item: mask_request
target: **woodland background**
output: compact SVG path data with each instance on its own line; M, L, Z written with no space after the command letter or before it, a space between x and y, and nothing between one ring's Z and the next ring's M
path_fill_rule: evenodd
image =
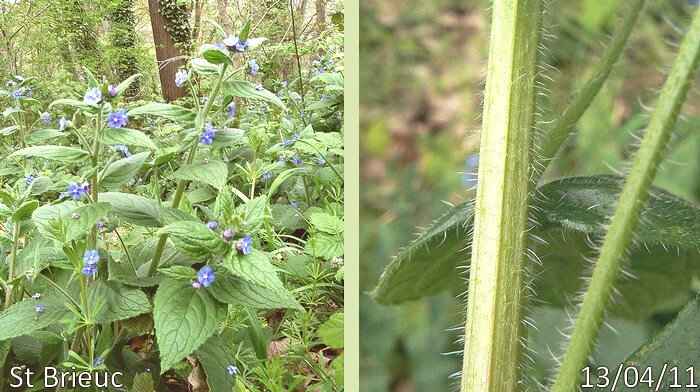
M361 389L368 391L441 391L454 389L457 381L449 376L461 367L460 344L455 343L462 329L464 301L449 292L393 308L377 305L368 293L375 287L379 276L392 257L429 223L450 208L443 201L455 204L474 196L474 164L479 136L481 103L488 45L489 1L438 0L427 2L415 0L367 0L360 3L361 181L363 185L360 200L361 241L360 254ZM546 181L561 176L624 173L623 162L631 157L634 133L640 130L672 60L694 6L688 0L648 1L621 59L598 96L579 123L577 136L570 141ZM578 0L574 1L551 1L544 19L546 50L542 57L550 67L545 85L552 91L539 102L544 121L551 120L561 109L571 91L585 81L587 73L596 64L609 39L621 1ZM665 163L654 184L697 204L700 197L700 97L697 77L684 107L685 118L678 122ZM648 319L634 322L616 319L608 320L620 335L607 328L603 333L597 359L605 363L619 363L676 314L681 303ZM553 359L546 344L562 340L556 328L566 325L563 310L541 307L534 310L540 332L535 333L536 366L541 378Z

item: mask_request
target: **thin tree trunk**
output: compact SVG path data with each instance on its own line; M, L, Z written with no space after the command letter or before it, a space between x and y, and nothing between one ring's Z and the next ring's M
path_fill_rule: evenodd
M196 0L194 4L194 19L193 36L193 40L195 44L197 48L200 43L201 27L202 11L204 4L204 0Z
M223 28L229 35L232 31L233 25L231 19L228 14L227 10L228 0L217 0L217 4L219 12L220 18L220 23Z
M316 0L315 7L316 5L316 27L319 33L325 30L326 13L324 0Z
M184 65L186 60L185 51L186 50L176 47L176 42L166 29L166 24L170 22L161 14L158 0L148 0L149 9L159 71L159 76L161 84L161 89L163 97L167 102L171 102L187 94L187 88L178 88L175 84L175 75L180 67Z
M112 3L109 14L109 36L111 44L116 50L116 58L113 64L114 72L116 77L115 84L124 80L134 74L139 73L139 65L135 52L137 45L137 35L135 29L135 20L133 10L133 0L122 0ZM137 79L126 92L127 97L135 97L141 88Z

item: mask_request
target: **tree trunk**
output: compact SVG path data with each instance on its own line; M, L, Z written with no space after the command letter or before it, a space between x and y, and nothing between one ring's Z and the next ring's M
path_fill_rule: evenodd
M196 0L194 4L194 20L193 35L194 47L198 47L200 43L201 29L202 10L204 5L204 0Z
M326 13L324 0L316 0L315 6L316 10L316 27L319 33L325 30Z
M169 103L187 94L187 89L183 87L179 88L175 85L175 75L180 67L186 64L186 50L182 43L176 47L176 41L172 35L167 31L166 26L170 21L161 12L161 6L158 0L149 0L149 11L155 46L162 94L164 99Z
M232 34L233 25L231 19L228 14L227 10L228 0L217 0L217 4L219 12L220 18L220 23L223 28L227 34Z
M86 66L94 72L103 73L105 67L101 60L100 50L94 29L94 19L90 17L89 12L85 7L90 4L86 4L81 0L70 0L66 1L58 2L59 6L60 23L62 24L63 31L67 37L70 52L73 54L74 67L77 71L81 65Z
M113 64L113 70L117 80L112 81L116 84L139 72L139 68L138 59L135 52L137 48L137 35L135 29L135 20L133 10L133 0L120 0L112 3L109 12L109 38L111 43L115 50L115 60ZM137 79L126 92L126 97L136 97L140 89L140 85Z

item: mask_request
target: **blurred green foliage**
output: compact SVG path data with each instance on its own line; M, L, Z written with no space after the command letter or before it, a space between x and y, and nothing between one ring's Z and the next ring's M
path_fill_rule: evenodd
M444 355L462 349L457 342L463 322L464 298L445 293L397 307L378 306L369 295L387 262L423 228L449 208L442 201L456 203L474 195L462 182L466 157L477 152L480 107L488 37L488 1L439 0L431 2L404 0L388 2L375 0L360 2L361 92L361 196L360 259L361 389L368 391L444 391L456 386L450 375L461 367L461 355ZM625 52L600 93L577 126L577 135L569 140L544 180L548 181L562 176L625 173L638 136L644 127L655 98L693 8L685 1L649 1L631 37ZM546 12L543 60L547 64L545 86L550 92L538 102L543 122L552 120L563 108L570 93L582 83L601 55L616 22L615 16L621 3L582 0L573 2L553 1ZM700 198L700 102L697 88L690 92L655 184L697 204ZM684 302L669 301L667 310L640 322L610 318L608 322L619 334L605 328L595 361L601 364L619 363L675 315ZM555 363L552 353L559 351L563 337L559 331L570 325L566 311L540 306L532 308L538 331L531 331L534 375L539 382L550 376Z

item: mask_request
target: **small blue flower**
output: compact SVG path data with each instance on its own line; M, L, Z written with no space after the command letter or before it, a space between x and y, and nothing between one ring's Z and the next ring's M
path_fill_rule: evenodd
M302 161L299 157L295 156L292 158L292 162L297 165L300 166L302 165Z
M211 267L207 266L203 266L198 272L198 276L197 278L199 283L205 287L209 287L214 281L215 280L215 276Z
M235 103L232 102L228 107L228 108L226 113L230 116L234 116L235 115L235 111L236 107Z
M224 49L225 46L220 42L215 42L217 43L212 44L216 47L220 49Z
M181 69L176 73L175 78L175 85L180 88L183 84L189 80L189 74L187 70L183 69Z
M97 270L97 269L96 265L92 264L85 264L82 270L82 273L86 276L92 276L96 274Z
M206 129L200 137L201 144L208 145L212 144L215 133L212 129Z
M83 259L84 263L91 265L97 264L100 259L100 257L97 250L85 250Z
M327 64L328 67L332 67L334 63L333 60L329 60L328 59Z
M239 374L239 371L237 367L232 365L230 365L226 367L227 371L230 375L234 375L234 376Z
M214 221L211 221L206 224L206 226L210 229L216 229L218 226L218 222Z
M280 156L279 158L279 162L283 163L287 161L285 159L284 156Z
M251 69L250 73L252 74L250 75L256 75L259 70L259 66L256 61L255 59L251 59L249 63Z
M62 131L64 130L67 124L67 121L65 117L61 117L63 118L59 119L59 130Z
M285 88L286 88L288 84L287 81L283 81L282 83L282 87Z
M294 140L290 139L285 139L284 141L283 139L283 144L288 147L293 145L294 144Z
M293 201L291 202L290 203L291 207L296 208L298 208L298 203L294 201Z
M34 177L30 175L25 178L25 182L27 185L31 185L35 180L35 178Z
M117 93L118 93L116 89L113 85L109 85L108 88L109 95L113 97L117 95Z
M27 87L22 87L22 89L21 89L24 95L25 94L26 96L30 96L31 94L31 88Z
M120 128L126 125L128 120L126 109L122 109L117 112L109 114L108 117L108 126L112 128Z
M268 172L264 172L261 177L263 180L267 180L271 178L271 174Z
M38 305L38 303L35 307L35 309L37 313L41 313L44 312L44 309L42 305Z
M326 160L322 157L318 157L317 160L318 164L320 165L324 165L326 164Z
M92 105L97 105L102 99L102 94L101 92L98 88L94 87L87 90L84 96L83 102Z
M76 200L78 200L85 195L86 191L76 183L71 183L67 188L66 194L75 199Z
M248 255L251 253L251 249L253 242L252 243L252 238L250 236L246 235L237 245L237 250L242 251L244 255Z
M124 156L128 158L129 157L132 155L126 145L116 145L111 148L115 151L117 151L122 152Z
M14 90L11 94L14 99L19 99L22 95L22 91L18 90Z
M93 367L97 367L101 366L104 362L104 358L98 356L93 359Z

